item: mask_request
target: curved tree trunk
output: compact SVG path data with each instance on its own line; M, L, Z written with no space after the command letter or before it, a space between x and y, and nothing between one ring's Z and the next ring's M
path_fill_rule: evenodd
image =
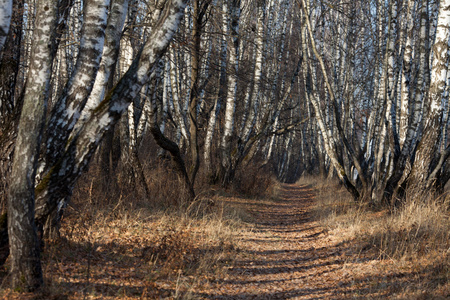
M185 1L172 0L167 2L161 17L155 25L147 41L126 73L98 106L93 111L88 120L84 121L77 131L71 133L68 137L68 141L55 164L49 167L36 187L36 220L42 224L52 212L63 208L64 199L70 195L78 178L86 169L98 145L108 130L116 124L129 105L137 95L144 84L148 83L151 75L157 62L165 52L178 26L186 5Z

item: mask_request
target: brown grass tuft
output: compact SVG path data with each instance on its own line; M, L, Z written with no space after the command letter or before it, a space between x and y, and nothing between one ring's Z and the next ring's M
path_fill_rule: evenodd
M315 189L318 201L315 210L316 217L328 230L331 237L338 243L351 245L354 249L350 252L360 260L373 260L378 261L377 266L370 274L360 274L360 281L370 281L370 289L379 290L389 290L400 299L440 299L450 295L450 198L441 198L426 202L418 199L413 195L408 195L404 204L395 211L383 210L373 211L368 206L355 203L347 192L335 182L328 182Z

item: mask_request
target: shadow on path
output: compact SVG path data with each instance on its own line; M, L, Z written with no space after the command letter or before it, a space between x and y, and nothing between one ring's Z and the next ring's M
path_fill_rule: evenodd
M255 230L248 236L244 237L244 245L241 252L234 265L229 271L228 277L219 279L214 284L214 288L209 292L196 294L194 298L217 299L323 299L370 298L370 290L366 288L355 288L352 277L345 269L345 265L350 263L355 264L364 263L368 260L356 260L345 254L352 251L351 247L342 243L337 245L330 242L327 233L311 216L311 212L314 202L314 190L309 186L301 186L284 184L279 199L268 203L256 200L245 201L244 205L254 217Z

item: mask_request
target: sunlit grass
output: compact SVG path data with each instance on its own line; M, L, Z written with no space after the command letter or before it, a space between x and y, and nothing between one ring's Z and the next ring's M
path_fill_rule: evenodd
M344 188L333 182L321 182L320 187L316 187L317 203L315 209L315 215L336 242L350 244L353 248L353 255L361 256L378 261L375 270L370 274L360 274L361 281L370 280L369 288L375 290L392 289L399 299L436 299L450 295L450 216L449 211L450 205L449 198L443 197L426 202L412 194L408 195L401 206L393 211L387 208L374 210L367 205L355 203ZM314 180L310 178L299 182L308 183Z

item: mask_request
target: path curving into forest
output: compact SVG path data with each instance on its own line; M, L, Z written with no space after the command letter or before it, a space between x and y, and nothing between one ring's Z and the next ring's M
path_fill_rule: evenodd
M314 192L309 186L283 185L280 199L272 202L246 201L247 209L254 215L255 229L243 238L242 247L236 262L225 278L218 279L215 285L207 292L197 296L207 299L335 299L354 298L355 293L365 293L354 289L351 276L346 268L347 261L346 254L350 250L343 245L331 242L327 232L312 217L312 208L314 201Z

